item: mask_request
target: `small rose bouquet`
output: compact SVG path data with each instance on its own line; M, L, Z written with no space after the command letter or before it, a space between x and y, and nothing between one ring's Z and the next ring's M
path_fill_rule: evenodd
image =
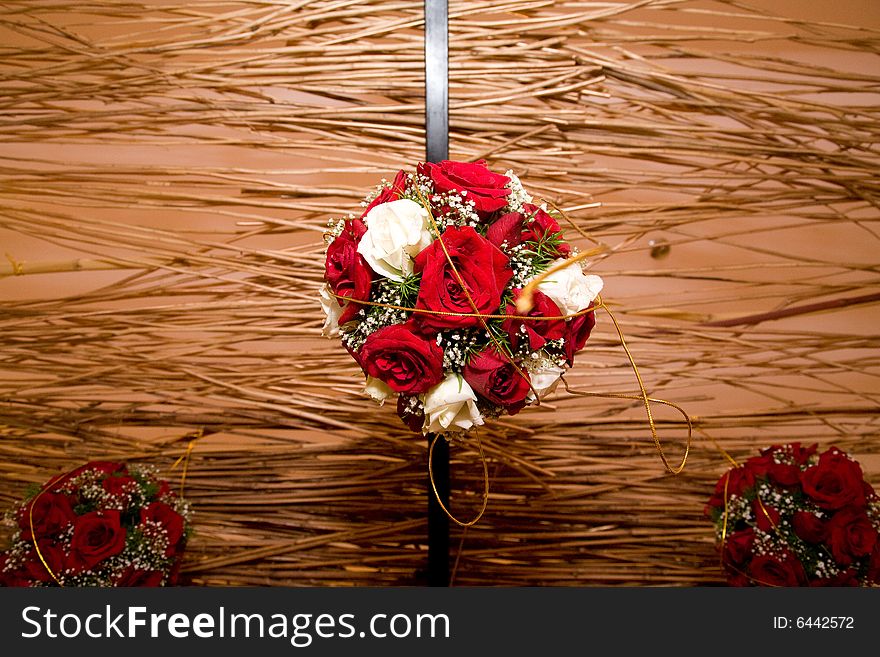
M154 470L148 467L96 461L54 478L17 507L6 519L15 527L12 546L0 555L0 586L160 586L175 584L188 533L190 512L188 504L171 491L166 481L157 480Z
M880 499L864 478L859 464L834 446L817 457L815 445L806 448L794 443L769 448L722 476L706 508L706 514L713 520L729 584L735 586L868 586L880 584Z
M490 171L483 163L446 162L419 164L415 173L399 172L391 183L384 181L366 201L362 215L331 223L321 298L326 317L324 334L338 336L366 375L366 391L379 402L398 394L397 412L414 431L444 434L466 431L495 415L512 414L551 393L590 335L596 320L591 305L603 286L599 276L585 274L562 235L558 221L544 204L536 204L511 170L503 175ZM547 275L525 293L524 288L547 271Z

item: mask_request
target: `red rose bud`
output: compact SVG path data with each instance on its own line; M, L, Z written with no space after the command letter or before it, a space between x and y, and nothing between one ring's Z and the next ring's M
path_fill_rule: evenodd
M839 511L832 517L828 525L829 534L828 539L828 544L834 557L838 564L845 566L852 564L856 559L870 555L877 544L878 534L862 508L847 508Z
M500 249L504 245L509 249L517 246L522 243L523 225L525 218L523 215L517 212L503 214L487 228L486 239Z
M162 502L157 502L150 503L146 508L141 509L140 514L141 523L153 522L160 524L167 534L168 542L168 546L165 553L167 557L175 553L180 542L184 535L184 518L179 514L170 506Z
M825 522L814 514L809 512L801 511L796 511L792 517L792 525L797 536L801 539L809 543L817 544L825 541L828 534L828 530Z
M357 245L367 230L366 224L360 219L352 219L344 222L343 229L340 234L340 237L352 241Z
M569 366L573 366L576 353L583 349L596 323L594 311L574 317L566 322L565 345L565 349L566 361Z
M345 305L345 309L338 321L340 326L354 318L361 306L354 301L368 301L371 293L373 273L363 256L357 252L357 242L344 235L340 235L327 248L325 267L325 277L332 292L339 296L353 300L348 302L338 298L340 305Z
M506 205L510 190L505 187L511 181L508 177L494 173L487 168L483 160L472 163L445 160L438 163L422 163L417 168L419 173L427 176L432 180L435 190L441 193L459 191L466 192L465 200L475 202L475 209L479 216L484 219Z
M75 502L68 494L59 493L43 492L22 509L18 517L18 524L22 531L21 536L23 540L32 540L35 533L36 538L51 537L66 529L76 518L73 507ZM32 518L34 534L31 533L31 519Z
M727 539L725 546L725 563L740 565L746 562L750 556L755 537L754 531L751 527L744 530L732 533Z
M566 328L565 319L529 321L525 319L506 319L502 324L502 328L508 335L512 346L515 352L523 340L527 340L530 351L536 351L542 348L547 341L559 339L564 335ZM554 302L542 292L535 290L533 294L533 307L525 317L560 317L562 313ZM519 315L516 308L515 304L509 304L506 309L506 315ZM518 299L521 294L521 290L517 288L514 292L514 300Z
M360 218L363 219L375 206L400 199L405 190L407 183L406 173L400 169L397 173L390 187L384 187L380 192L366 207ZM360 238L366 230L364 226L364 230L358 234L354 241L359 242Z
M480 318L462 314L495 314L499 307L502 294L512 275L508 258L499 249L477 233L472 227L449 227L441 237L418 254L414 261L414 272L422 275L416 308L447 314L416 313L416 319L421 326L434 330L480 326ZM450 264L450 260L455 266L458 277Z
M427 340L414 331L411 322L384 327L371 334L366 340L359 353L359 357L366 374L382 381L397 392L409 395L415 395L423 393L443 379L443 352L434 340Z
M769 555L758 555L749 563L748 574L754 585L764 586L793 587L806 583L806 574L801 563L791 554L787 553L780 558Z
M78 517L75 522L71 543L71 562L80 569L89 570L105 559L120 553L125 547L126 529L120 525L120 512L115 509L105 511L94 511Z
M522 241L541 242L561 233L561 227L554 218L538 206L531 204L524 204L523 209L527 217L523 226ZM562 242L549 252L561 256L567 256L570 252L570 248L567 243Z
M808 447L802 447L798 441L790 444L793 457L796 463L800 465L805 465L808 461L817 451L817 445L815 444Z
M818 464L807 469L800 475L804 492L821 508L831 510L839 509L845 506L853 506L864 507L866 503L863 484L863 476L860 466L838 450L832 448L821 455Z
M398 396L397 413L400 418L409 429L414 432L420 433L424 424L424 412L422 406L410 406L411 400L416 398L403 395Z
M516 414L525 404L525 399L530 389L529 376L508 359L500 355L493 348L488 348L471 358L461 374L475 392L488 400L492 403L502 407L511 415Z
M755 514L757 527L762 531L769 532L778 528L780 520L780 515L778 511L767 503L762 503L757 497L753 503L753 513Z

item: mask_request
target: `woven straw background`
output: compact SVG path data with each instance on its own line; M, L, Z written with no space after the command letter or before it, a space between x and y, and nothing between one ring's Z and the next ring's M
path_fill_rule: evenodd
M184 489L196 508L196 532L185 562L186 575L197 585L402 585L422 583L425 558L426 443L403 428L392 409L365 400L359 370L337 342L320 339L321 234L329 218L348 215L372 184L423 158L422 8L420 2L239 0L125 1L6 0L0 8L0 502L7 508L33 483L92 458L153 462L180 484L181 469L171 467L196 435ZM859 457L871 482L880 483L878 301L880 7L867 2L554 2L451 2L451 156L517 170L530 192L554 202L608 249L594 261L651 394L682 404L697 420L695 443L683 475L665 474L638 403L564 394L483 431L492 495L486 517L467 533L453 531L456 585L718 584L722 581L702 504L726 465L716 443L739 459L770 443L793 439L838 445ZM603 318L568 381L574 389L595 392L633 392L636 383L608 318ZM482 468L472 448L453 449L453 511L467 517L478 507ZM657 408L661 437L672 462L682 457L685 434L673 413Z

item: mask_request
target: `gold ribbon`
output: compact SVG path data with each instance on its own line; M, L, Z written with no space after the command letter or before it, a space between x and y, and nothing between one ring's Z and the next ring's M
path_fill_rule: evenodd
M17 276L23 275L24 271L24 264L16 260L6 251L5 256L10 263L12 268L12 275Z
M436 499L442 509L449 519L461 527L466 528L473 526L481 519L488 505L489 493L488 465L483 450L481 442L478 435L476 435L483 472L484 488L482 498L482 505L476 516L471 520L467 522L460 521L451 513L443 503L435 482L433 472L433 454L435 445L437 441L444 438L440 435L436 434L430 444L428 454L428 461L429 479Z
M52 578L59 586L64 586L48 564L39 547L34 527L33 514L34 507L38 499L49 489L45 485L34 497L31 502L28 511L28 519L32 542L37 555L41 563Z
M196 441L204 436L204 427L201 427L195 434L191 434L192 436L188 443L185 451L175 462L171 467L172 470L176 469L183 462L183 467L181 475L180 490L179 496L183 499L190 458Z

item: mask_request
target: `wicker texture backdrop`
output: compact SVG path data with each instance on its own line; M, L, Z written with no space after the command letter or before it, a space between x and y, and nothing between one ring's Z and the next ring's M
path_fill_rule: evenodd
M194 502L196 529L184 568L195 584L374 585L419 583L425 559L426 444L404 429L391 408L377 408L363 396L358 369L338 342L320 339L321 234L329 218L348 215L371 185L424 157L421 2L220 0L86 2L7 0L0 10L0 347L0 503L8 507L33 483L93 457L156 462L166 475L195 435L184 492ZM725 464L714 442L739 458L771 443L792 439L838 445L859 457L873 483L880 483L878 301L878 115L880 15L874 6L852 1L815 9L806 3L652 0L628 3L558 2L451 2L451 157L517 170L528 190L559 205L607 250L591 266L606 279L605 299L618 315L651 394L682 403L697 420L696 444L682 476L665 475L638 403L565 395L484 430L492 493L486 517L466 534L454 532L457 584L702 584L722 581L703 504ZM609 320L600 315L597 330L568 380L573 389L595 392L632 392L636 384ZM475 451L455 447L453 507L465 517L477 507L482 475ZM673 415L658 409L662 439L672 461L682 454L684 434Z

